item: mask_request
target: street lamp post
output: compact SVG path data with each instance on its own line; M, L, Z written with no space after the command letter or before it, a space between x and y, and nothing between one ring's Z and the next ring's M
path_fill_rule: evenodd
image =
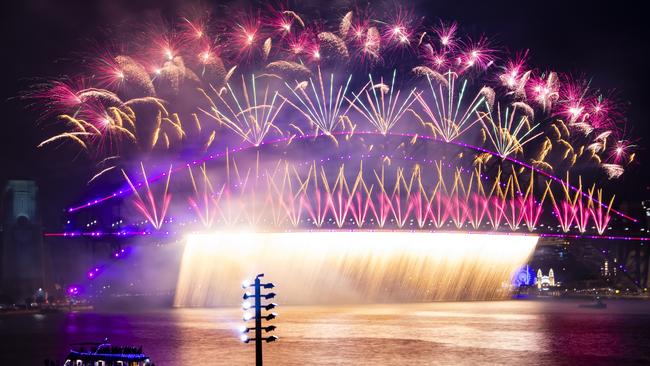
M249 310L252 306L254 309L254 316L248 313L244 313L244 321L254 320L254 327L250 328L245 324L241 329L242 334L240 338L243 342L248 343L252 340L255 340L256 360L256 366L263 366L263 361L262 342L265 341L268 343L278 340L277 336L273 335L266 337L262 337L262 329L266 333L274 331L277 326L271 325L264 327L261 320L269 321L276 318L277 314L273 312L265 316L262 316L262 309L268 311L277 307L277 304L271 303L264 305L262 303L262 298L267 299L273 299L276 294L272 292L265 294L261 293L262 288L267 289L271 289L275 286L271 283L261 283L260 279L265 274L258 274L255 278L252 284L248 281L244 281L241 287L245 289L253 287L254 291L253 295L247 291L243 295L244 302L242 306L244 310ZM252 330L256 331L253 339L250 338L245 334ZM255 300L253 305L246 301L251 297Z

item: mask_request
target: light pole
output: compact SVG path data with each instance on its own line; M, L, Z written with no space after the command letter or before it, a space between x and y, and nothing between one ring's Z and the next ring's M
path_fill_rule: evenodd
M245 292L243 296L244 302L241 307L245 310L254 309L254 315L247 312L244 315L243 319L246 323L250 320L254 320L254 327L242 326L240 339L245 343L249 343L251 340L255 340L256 358L256 366L263 366L262 342L265 341L268 343L278 340L277 336L273 335L265 337L262 336L262 329L266 333L274 331L277 327L273 325L262 327L262 319L269 321L276 318L277 314L273 312L265 316L262 316L262 309L269 311L277 307L277 304L271 303L264 305L262 303L262 298L267 299L273 299L276 294L272 292L265 294L261 294L261 289L271 289L275 286L271 283L262 284L260 279L265 274L258 274L255 278L252 284L248 281L242 282L242 288L247 289L253 286L254 293ZM247 334L250 330L255 330L255 338L249 338ZM252 305L247 301L250 297L254 299L254 304Z

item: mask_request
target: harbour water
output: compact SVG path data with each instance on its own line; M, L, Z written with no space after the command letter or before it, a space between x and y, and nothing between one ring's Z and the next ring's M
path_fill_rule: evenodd
M515 301L359 305L347 306L279 306L277 324L280 341L264 346L266 365L589 365L637 365L650 364L650 301L609 300L607 309L578 308L578 304L587 302L575 300ZM242 323L240 309L196 309L184 308L121 313L86 312L43 314L0 314L0 365L42 365L45 358L63 359L70 343L101 340L107 337L114 343L141 346L157 365L249 365L254 363L254 347L239 342L235 328Z

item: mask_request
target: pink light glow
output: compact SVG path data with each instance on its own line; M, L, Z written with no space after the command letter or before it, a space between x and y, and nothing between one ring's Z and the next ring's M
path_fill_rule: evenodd
M335 226L342 229L353 225L358 229L370 227L382 229L390 227L418 229L426 229L432 226L438 229L451 224L460 230L470 227L478 231L486 225L497 231L507 227L514 232L519 231L523 225L528 231L535 231L539 220L544 210L545 197L550 196L553 216L563 232L568 233L575 224L580 233L585 233L590 222L596 227L603 227L602 214L592 215L590 210L595 211L593 192L585 196L581 188L569 197L569 182L563 182L564 198L557 201L548 189L539 202L535 200L532 184L522 193L511 176L505 182L498 180L489 183L496 189L477 188L474 192L456 188L470 186L457 171L451 182L440 169L438 181L423 183L418 174L408 177L398 174L393 186L392 177L385 177L365 178L361 169L357 174L353 185L346 176L342 164L339 168L339 173L334 181L328 181L316 174L320 167L307 163L308 172L294 171L296 175L280 174L271 179L265 172L263 178L245 177L229 183L218 180L213 181L204 173L204 182L199 185L192 179L196 194L189 199L190 206L205 229L247 225L279 229L312 227L319 228ZM221 187L218 192L208 191L206 187ZM417 182L407 186L406 181ZM476 172L468 178L474 179ZM444 187L454 187L450 190Z
M533 236L557 238L578 239L609 240L644 241L650 241L650 237L627 236L607 235L589 235L577 234L555 233L531 233L519 232L515 233L505 232L483 231L462 231L462 233L469 234L505 235ZM42 234L46 237L65 237L72 238L75 236L68 232L50 232ZM459 231L437 230L424 230L424 232L451 233L459 233ZM152 233L144 232L134 232L129 235L153 235ZM106 235L124 236L119 233L106 233ZM370 231L388 232L395 231L393 230L372 230ZM91 233L76 233L76 235L88 236ZM158 233L158 235L173 235L169 233ZM338 230L327 229L326 231L336 231ZM115 253L118 258L120 253Z
M455 141L446 141L430 136L414 134L388 132L386 136L397 136L421 139L433 142L447 143L481 152L487 153L493 156L498 157L497 153L486 149L461 142ZM193 165L198 165L208 161L225 157L227 154L231 155L235 155L240 152L256 148L252 146L241 147L229 149L228 152L213 154L187 164L188 166ZM130 192L124 189L115 192L107 196L90 201L80 206L72 207L68 209L70 213L102 203L115 197L122 196ZM564 185L565 184L560 178L556 177L551 174L511 157L505 157L504 159L520 166L522 166L546 177L557 183ZM331 138L325 134L306 134L302 136L292 137L285 137L262 142L259 146L270 145L282 142L286 142L290 139L310 139L322 137ZM345 131L336 131L331 134L338 136L357 135L382 135L375 131L356 131L353 133ZM638 221L622 212L612 208L611 211L618 215L634 222ZM149 179L148 183L153 183L165 177L167 174L161 174ZM597 204L606 208L610 207L601 201L594 198L593 201ZM568 184L568 188L574 191L579 190L574 186ZM173 173L185 167L178 167L171 170L172 174ZM582 192L582 195L586 196L586 192Z

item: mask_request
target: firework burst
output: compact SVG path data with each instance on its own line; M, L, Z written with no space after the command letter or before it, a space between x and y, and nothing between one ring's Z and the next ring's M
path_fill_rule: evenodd
M523 146L532 141L543 133L536 131L540 124L531 125L526 115L518 115L516 104L511 110L507 107L502 115L500 104L497 104L496 117L495 119L490 105L486 105L487 112L477 112L484 127L486 134L493 145L494 149L501 157L505 157L517 152L522 152Z
M316 167L297 181L292 178L300 172L285 160L285 177L278 169L266 172L266 178L283 176L281 181L269 182L271 192L287 194L271 216L276 223L288 218L297 225L307 212L311 221L322 226L331 218L337 225L393 222L400 227L410 224L411 217L420 225L481 228L485 226L535 229L543 211L527 180L515 176L533 168L537 185L556 184L568 173L600 170L607 179L618 179L635 159L636 139L625 135L625 118L613 94L559 71L530 68L525 51L509 58L485 36L469 37L457 23L429 22L401 8L384 15L357 9L340 12L335 19L320 19L285 7L244 12L231 8L226 18L210 18L207 11L183 16L180 21L156 26L120 41L121 52L101 52L91 60L85 60L73 78L61 78L39 85L29 96L55 131L38 146L47 149L69 143L100 162L90 181L94 182L116 170L130 171L129 161L188 158L197 161L224 151L282 149L286 156L322 162L337 154L362 157L372 153L384 168L372 169L375 180ZM551 204L562 228L583 231L591 221L600 233L609 223L610 207L592 203L601 199L597 189L552 193L550 185L543 194ZM219 188L204 171L192 176L191 206L206 227L223 218L236 206L221 207L236 190ZM398 159L407 156L418 162L433 161L434 142L449 164L466 170L449 173L453 176L470 172L474 179L439 180L433 186L417 186L420 175L411 175ZM160 226L166 203L153 204L146 193L136 205L152 224ZM496 184L483 186L483 173L500 171L503 164L519 162L513 176ZM305 143L317 145L322 138L336 141L335 146L310 150ZM385 181L387 167L396 171L396 182ZM582 177L587 187L598 181L598 177ZM252 172L250 180L242 177L240 184L260 181ZM132 187L141 189L125 174Z
M343 104L346 98L352 76L348 76L343 84L336 84L334 74L330 74L324 81L320 68L318 68L318 78L315 82L312 77L306 82L297 82L293 85L286 83L287 87L296 100L295 102L289 101L289 103L305 116L309 122L325 133L330 135L342 122L341 120L347 111L343 109Z
M242 74L241 83L241 89L237 91L233 90L230 83L226 83L226 88L216 92L216 101L205 94L211 105L210 111L200 109L206 115L229 129L238 135L244 140L256 146L260 145L271 130L275 128L274 122L287 99L280 98L278 91L271 90L269 84L258 94L256 76L251 74L248 84Z
M377 84L374 81L372 75L369 75L369 81L364 90L358 93L349 101L352 107L364 116L368 122L374 126L379 132L385 135L399 122L415 101L417 97L416 89L412 88L405 98L400 98L401 90L396 90L395 85L396 71L393 71L392 77L390 85L385 84L382 77ZM365 98L361 97L363 94Z
M430 127L433 133L440 136L448 142L456 139L482 119L475 113L483 104L491 105L493 101L493 91L489 88L485 87L468 103L464 100L468 81L463 79L459 88L457 84L458 75L450 71L444 76L440 74L435 80L427 73L426 77L430 92L417 95L417 99L426 117L422 122Z

